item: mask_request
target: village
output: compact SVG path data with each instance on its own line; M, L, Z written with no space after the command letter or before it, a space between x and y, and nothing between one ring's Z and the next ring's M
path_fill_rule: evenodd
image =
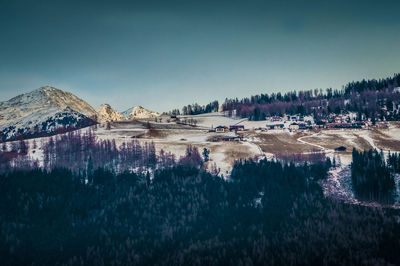
M263 132L267 131L280 132L290 132L288 133L300 132L306 130L323 130L346 129L363 129L368 130L374 127L379 128L387 128L389 124L385 121L373 121L370 119L361 118L354 112L347 112L349 113L339 115L333 114L328 115L326 118L320 119L316 122L312 116L294 115L275 116L269 117L264 121L257 121L239 120L241 121L231 125L220 125L210 128L208 132L213 132L222 134L230 132L239 133L251 130L255 130ZM237 134L235 135L221 135L213 137L213 141L243 141L243 134Z

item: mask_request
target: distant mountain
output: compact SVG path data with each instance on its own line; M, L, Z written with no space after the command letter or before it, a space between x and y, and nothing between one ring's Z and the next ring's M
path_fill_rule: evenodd
M160 116L160 114L156 112L151 111L142 107L143 106L138 106L131 108L121 113L129 120L136 119L143 119L154 118Z
M7 101L0 103L0 138L4 140L11 140L20 137L39 136L52 134L64 129L74 129L83 127L94 124L97 117L97 113L89 104L70 93L51 87L45 86L28 93L17 96Z
M97 121L101 123L105 122L120 121L126 120L126 118L121 114L116 111L108 104L103 104L96 110L98 114L97 119Z

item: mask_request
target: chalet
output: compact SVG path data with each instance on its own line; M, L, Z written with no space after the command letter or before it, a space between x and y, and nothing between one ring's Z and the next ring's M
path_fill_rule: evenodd
M350 121L354 121L358 119L357 118L358 114L355 112L348 112L347 116L349 117Z
M342 116L337 116L335 117L334 118L334 122L337 123L344 123L346 119Z
M224 126L219 126L215 127L215 132L219 133L223 133L228 131L228 127Z
M230 126L229 127L229 131L244 131L244 125L232 125Z
M299 128L299 124L295 123L291 123L289 126L289 130L292 131L297 131Z
M266 127L269 131L270 130L282 129L284 128L284 124L267 124Z
M282 117L278 116L272 116L271 119L271 121L275 122L278 121L282 121Z
M308 126L304 123L300 123L298 124L299 126L299 130L303 130L313 128L309 126Z

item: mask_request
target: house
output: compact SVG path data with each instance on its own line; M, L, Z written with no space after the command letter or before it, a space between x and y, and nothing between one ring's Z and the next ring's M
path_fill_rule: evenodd
M306 127L308 126L304 123L300 123L298 124L299 126L299 130L304 130L309 128L313 128L311 127Z
M338 151L346 151L346 147L344 146L340 146L338 147L337 147L333 150Z
M268 130L282 129L284 128L284 124L267 124L266 127Z
M282 117L278 116L272 116L271 119L271 121L275 121L274 122L278 121L282 121Z
M223 133L228 131L228 127L224 126L219 126L215 127L215 132L219 133Z
M339 116L334 117L334 122L338 124L343 123L344 123L346 119L342 116L341 115L337 115Z
M291 131L304 130L308 129L312 129L312 126L310 125L305 124L307 123L293 123L289 125L289 130Z
M230 126L229 127L229 131L244 131L244 125L232 125Z
M299 128L299 124L295 123L291 123L289 126L289 130L292 131L297 131Z

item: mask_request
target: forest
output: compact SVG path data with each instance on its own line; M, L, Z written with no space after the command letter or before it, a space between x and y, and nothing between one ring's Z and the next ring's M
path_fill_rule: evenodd
M376 208L350 204L324 196L320 185L328 176L328 171L337 164L322 153L311 153L306 157L299 155L271 160L237 160L228 179L218 175L218 171L206 171L203 166L209 158L210 150L200 151L194 146L187 146L185 155L178 158L163 151L157 152L152 143L140 143L135 139L117 146L115 141L98 141L89 129L86 133L71 132L41 141L44 161L40 163L27 155L28 149L36 149L39 143L20 140L9 144L3 142L0 153L0 255L3 265L74 265L78 264L101 265L266 265L320 265L363 264L367 265L400 264L400 260L396 253L400 246L399 209ZM395 153L385 156L376 150L362 151L354 150L351 171L353 188L358 199L392 204L396 185L393 178L400 170L400 155Z
M349 83L340 90L333 90L331 87L325 90L319 89L298 92L294 91L283 94L282 93L262 94L240 99L226 99L221 108L231 114L235 111L236 116L247 118L251 120L264 120L268 116L290 114L312 115L317 121L331 113L338 114L349 111L358 113L359 119L363 118L394 120L400 120L400 114L397 107L400 103L400 93L396 90L400 85L400 73L385 79L374 80L365 80ZM386 109L387 113L382 109Z
M370 118L375 121L376 119L392 121L396 121L400 120L400 114L398 108L400 101L400 94L398 90L400 86L400 74L394 74L393 77L378 80L374 79L350 82L344 86L341 90L329 88L325 90L319 89L300 91L292 91L285 93L260 94L240 99L236 98L226 98L224 102L219 106L218 101L214 101L204 106L197 104L187 105L182 108L182 113L177 108L168 113L174 115L193 115L218 111L219 107L230 116L236 116L253 120L264 120L270 116L290 114L312 115L317 122L321 119L332 113L338 114L349 111L358 113L358 120Z
M386 162L383 152L379 152L376 150L372 150L360 152L353 148L352 157L351 172L353 189L357 198L362 200L375 201L386 203L393 203L395 195L395 188L396 186L391 165L397 165L397 154L393 154Z
M31 142L24 140L9 143L2 143L0 153L0 171L9 171L13 168L24 169L30 169L40 167L49 170L57 167L73 169L74 172L88 174L100 167L110 170L120 172L134 169L138 171L152 169L159 167L166 168L174 165L177 159L173 154L161 150L157 157L154 143L150 142L141 143L135 139L123 143L118 146L114 140L97 140L91 129L84 132L78 130L55 136L41 139L39 144L36 139ZM28 149L39 152L38 146L42 148L42 166L36 157L27 156Z
M55 166L51 169L11 170L0 175L0 255L3 265L23 265L28 264L51 265L74 265L78 264L101 265L245 265L292 265L327 264L331 265L350 264L400 264L400 259L396 254L400 244L400 230L397 210L379 209L346 204L324 197L318 182L326 178L328 169L333 166L329 160L303 164L283 163L264 159L258 162L250 160L236 162L229 181L203 170L201 156L195 148L190 147L186 155L169 168L158 168L152 173L136 173L127 170L120 172L100 167L86 173Z
M218 112L219 108L219 104L216 100L204 106L205 105L200 105L197 103L187 105L182 108L182 112L181 113L179 109L175 109L167 113L170 115L196 115L206 113L214 112Z

